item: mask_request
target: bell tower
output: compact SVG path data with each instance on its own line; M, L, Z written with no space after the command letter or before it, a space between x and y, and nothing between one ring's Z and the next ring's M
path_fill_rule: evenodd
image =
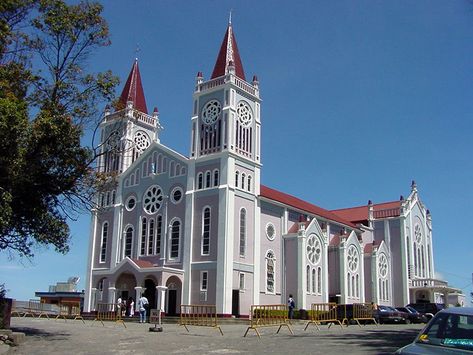
M238 291L233 289L238 282L235 278L241 270L235 269L234 265L246 264L252 271L246 276L255 284L251 288L254 292L248 292L241 301L256 305L259 300L259 278L260 266L253 260L259 260L260 216L258 201L260 190L261 151L260 147L261 129L259 83L255 75L251 83L247 81L232 25L230 20L220 47L212 73L207 81L201 72L197 72L193 101L191 128L190 158L193 168L187 189L194 195L194 224L201 225L205 216L203 212L207 207L214 217L210 226L210 244L216 245L215 252L203 257L195 253L196 260L213 261L216 269L209 274L209 284L219 285L211 297L215 299L218 314L231 314L236 302L232 297ZM199 302L191 298L190 288L196 289L200 285L190 284L184 287L184 294L188 294L190 302ZM188 269L188 274L199 271Z
M255 75L251 83L247 82L232 25L230 20L217 57L212 74L209 80L205 81L202 72L198 72L196 79L196 85L193 97L194 103L192 121L192 136L190 157L197 159L217 153L226 152L256 164L260 163L260 132L261 126L260 111L259 83Z
M100 125L101 131L100 145L102 154L99 160L99 172L120 174L125 171L154 140L159 142L159 133L162 128L159 122L159 116L157 108L155 108L153 114L149 116L145 98L137 59L136 58L122 92L117 103L115 112L112 113L108 105L105 111L104 116Z

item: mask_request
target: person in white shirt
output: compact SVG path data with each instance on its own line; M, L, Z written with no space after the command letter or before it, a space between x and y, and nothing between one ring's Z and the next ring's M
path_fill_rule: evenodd
M140 323L145 323L146 321L146 313L148 306L149 303L147 298L143 295L142 295L139 300L138 303L140 315Z

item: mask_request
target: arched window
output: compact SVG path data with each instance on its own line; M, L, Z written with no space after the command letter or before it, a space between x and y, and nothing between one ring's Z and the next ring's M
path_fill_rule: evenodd
M144 216L142 219L141 242L140 255L145 255L146 247L147 228L147 220Z
M273 251L272 250L268 250L266 254L266 293L269 293L274 294L275 292L275 256Z
M198 189L202 189L203 187L203 173L199 173L198 176Z
M355 293L356 297L360 297L359 288L360 290L359 275L360 274L356 274L356 278L355 285L356 291Z
M251 186L252 178L249 174L247 180L247 191L251 192Z
M158 215L157 217L156 236L156 254L160 254L161 248L162 227L162 215Z
M202 255L209 255L210 247L210 230L211 212L209 207L205 207L203 211L202 230L202 242L201 251Z
M219 185L219 170L214 170L214 174L213 174L214 179L213 184L214 187L218 187Z
M169 174L172 178L175 174L175 165L174 161L170 161Z
M317 285L316 280L317 282L316 275L316 270L315 268L311 270L312 274L312 293L316 293L316 289Z
M351 293L352 297L355 297L356 296L355 291L355 277L353 274L351 277Z
M246 176L245 173L242 173L241 176L241 188L244 189L245 187L245 180Z
M351 278L349 273L347 273L347 289L348 297L351 297L352 293L351 295Z
M378 293L381 300L386 301L388 301L387 285L388 281L388 261L387 256L383 252L379 257L377 268L378 268L378 281L379 289Z
M240 257L244 257L246 253L246 211L243 207L240 211L240 230L239 241Z
M321 267L318 267L317 270L317 293L320 294L322 293L322 271Z
M130 226L126 229L125 238L124 257L130 257L131 259L132 254L133 236L134 230L133 232L133 227Z
M180 232L180 221L176 220L171 224L171 225L170 256L170 258L174 259L178 259L179 257Z
M235 174L235 188L239 187L238 186L239 180L239 171L236 171Z
M306 292L309 293L310 293L311 286L310 284L311 278L311 274L310 267L308 264L306 267Z
M155 236L154 229L155 223L154 219L150 219L149 224L148 244L148 255L153 255L154 253L154 242Z
M102 234L101 247L100 262L105 262L106 260L106 250L108 235L108 222L104 222L102 228Z
M205 188L210 188L211 186L211 175L210 171L207 171L206 173L205 184Z

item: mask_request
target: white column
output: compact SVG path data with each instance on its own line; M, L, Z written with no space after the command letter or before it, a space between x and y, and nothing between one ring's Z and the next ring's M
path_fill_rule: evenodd
M114 310L115 308L114 306L116 302L116 288L112 286L108 288L108 303L112 305L111 308L111 310Z
M138 287L134 287L135 291L135 311L139 311L138 302L139 298L141 298L143 288L140 286L136 286Z
M97 288L91 288L90 291L90 296L89 311L93 311L96 310L97 300Z

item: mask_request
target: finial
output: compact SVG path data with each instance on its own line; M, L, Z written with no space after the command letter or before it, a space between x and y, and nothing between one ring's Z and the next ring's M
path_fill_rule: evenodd
M135 61L138 61L138 52L141 50L139 46L139 43L137 43L136 46L134 53L135 51Z
M232 20L232 13L233 9L230 9L229 16L229 18L228 25L231 26Z
M373 204L371 200L368 200L368 205L372 205Z

